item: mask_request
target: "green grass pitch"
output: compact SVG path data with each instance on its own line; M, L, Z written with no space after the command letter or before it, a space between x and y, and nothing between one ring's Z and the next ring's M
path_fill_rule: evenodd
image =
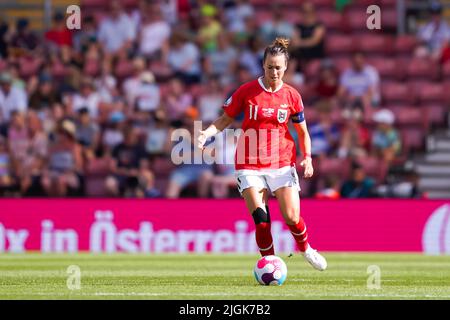
M325 253L328 263L328 269L323 272L315 271L298 253L292 257L280 255L286 262L288 269L287 281L281 286L260 286L253 277L253 268L258 255L129 255L125 254L101 255L82 254L64 255L30 253L28 254L0 254L0 299L204 299L208 300L217 299L284 299L450 299L450 256L427 256L416 254L367 254ZM368 289L368 280L371 276L367 268L372 265L379 266L381 273L381 285L379 289ZM67 272L69 265L79 266L81 274L79 289L70 290L67 284L76 284Z

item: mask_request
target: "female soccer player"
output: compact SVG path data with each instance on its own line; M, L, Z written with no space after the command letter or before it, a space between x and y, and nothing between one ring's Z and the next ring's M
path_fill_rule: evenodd
M256 241L262 256L275 254L270 227L270 217L268 205L269 190L277 199L284 219L305 259L315 268L322 271L328 266L325 258L309 246L305 223L300 214L299 182L295 166L296 160L296 150L295 143L288 130L288 118L292 121L299 138L300 146L304 158L300 163L304 170L304 177L309 179L313 174L311 154L311 142L304 117L302 100L298 91L282 81L288 62L288 39L278 38L265 49L263 62L264 76L244 84L236 90L223 106L224 113L205 130L200 131L197 142L198 147L202 149L207 139L228 127L240 113L244 111L243 131L238 141L235 158L235 164L238 188L246 203L247 208L252 215L256 228Z

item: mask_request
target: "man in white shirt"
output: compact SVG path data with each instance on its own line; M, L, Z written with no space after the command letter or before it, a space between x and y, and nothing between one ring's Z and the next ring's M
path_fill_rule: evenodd
M433 2L430 7L431 18L429 22L419 28L418 32L417 37L422 44L416 51L416 56L430 56L433 58L438 58L440 55L443 48L450 39L450 27L442 16L442 5L438 2Z
M105 51L110 54L115 54L123 50L128 50L132 45L133 40L136 38L136 31L133 22L127 14L122 9L120 1L112 0L110 4L110 14L102 20L99 26L98 38Z
M355 107L363 109L368 115L371 114L372 108L370 107L378 105L380 101L379 84L380 80L378 71L373 67L365 63L364 55L360 52L355 52L352 57L352 66L343 72L340 78L340 87L338 91L338 96L343 104L347 108L355 108Z
M14 111L18 111L25 112L28 106L28 98L26 93L24 89L17 87L13 86L12 83L13 80L11 75L7 72L3 72L0 76L0 123L4 123L9 121L11 117L11 113Z

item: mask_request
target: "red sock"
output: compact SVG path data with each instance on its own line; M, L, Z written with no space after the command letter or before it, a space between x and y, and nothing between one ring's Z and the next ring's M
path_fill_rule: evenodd
M256 240L261 256L274 255L274 251L273 242L271 231L271 224L267 222L263 222L256 224L256 233L255 231Z
M289 228L297 244L299 249L301 252L305 252L308 246L308 242L307 240L308 236L305 223L302 217L301 218L300 216L299 221L296 225L288 225Z

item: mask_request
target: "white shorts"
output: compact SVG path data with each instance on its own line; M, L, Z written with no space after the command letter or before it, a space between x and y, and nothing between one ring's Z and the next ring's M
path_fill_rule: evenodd
M294 187L299 191L301 190L296 168L293 166L287 166L277 169L264 169L258 170L244 169L236 171L236 176L238 189L241 194L246 188L255 187L259 190L264 189L268 189L273 194L278 189L282 187Z

